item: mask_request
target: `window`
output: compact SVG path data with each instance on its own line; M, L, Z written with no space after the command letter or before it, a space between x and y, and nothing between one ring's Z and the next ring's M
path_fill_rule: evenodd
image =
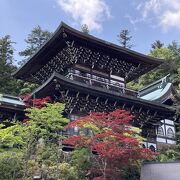
M155 152L155 148L152 144L149 148L152 152Z
M164 132L162 127L158 127L158 132L156 133L160 136L164 136Z
M172 138L174 138L174 133L172 129L173 128L168 128L167 133L167 137Z
M70 121L72 121L76 120L79 116L71 114L69 117Z

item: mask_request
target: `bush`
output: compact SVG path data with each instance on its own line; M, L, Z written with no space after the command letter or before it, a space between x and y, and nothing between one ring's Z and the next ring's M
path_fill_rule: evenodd
M25 164L23 159L22 154L14 152L7 152L0 153L0 178L1 180L18 179L18 180L23 179L24 171L24 166Z
M61 163L59 163L53 166L49 166L49 167L44 165L42 166L42 170L43 178L49 180L76 180L80 179L78 177L77 169L69 164L65 162Z

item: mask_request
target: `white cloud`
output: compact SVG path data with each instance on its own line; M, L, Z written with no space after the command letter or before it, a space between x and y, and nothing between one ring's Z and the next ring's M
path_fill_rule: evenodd
M64 12L70 14L75 23L77 23L81 25L86 24L88 25L90 31L91 30L95 30L99 31L102 30L102 22L111 17L109 8L107 4L106 4L104 0L56 0L58 4Z
M149 1L145 2L143 6L141 4L141 6L143 10L142 12L143 18L147 18L150 12L151 14L152 12L156 14L158 13L158 10L159 12L161 8L161 4L160 1L162 0L147 0Z
M150 19L152 20L153 18L153 22L159 26L165 31L167 31L171 28L179 28L180 30L180 0L145 0L143 3L142 0L141 1L138 5L137 3L136 9L141 13L141 17L138 18L144 21L149 22L148 20Z
M162 18L160 20L160 24L163 28L165 31L166 31L171 28L176 27L174 28L179 28L180 30L180 11L178 11L172 12L174 11L169 11L167 10L162 16Z

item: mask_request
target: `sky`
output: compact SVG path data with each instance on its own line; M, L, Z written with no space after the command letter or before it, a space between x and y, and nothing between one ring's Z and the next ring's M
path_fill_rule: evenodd
M42 29L54 32L61 22L62 21L71 26L81 31L82 24L87 24L91 34L99 38L118 44L117 35L123 29L128 29L132 36L133 50L140 52L144 54L148 54L151 48L151 44L156 40L160 40L166 45L174 40L176 40L179 44L180 26L180 0L0 0L0 37L7 35L11 35L12 41L17 42L14 46L16 50L15 60L19 61L23 57L18 56L18 52L23 50L26 48L26 44L24 40L34 27L40 25Z

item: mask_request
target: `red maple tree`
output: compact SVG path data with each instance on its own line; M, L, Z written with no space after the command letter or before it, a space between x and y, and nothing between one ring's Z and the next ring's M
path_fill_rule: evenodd
M90 150L90 152L95 152L93 156L99 163L98 167L90 169L90 173L92 176L99 176L98 179L116 179L120 180L121 172L123 168L129 165L134 163L139 160L149 160L155 157L156 154L150 150L142 147L142 143L136 130L129 124L133 120L133 116L128 112L124 110L119 109L109 113L91 113L84 117L80 118L75 121L69 123L66 127L67 128L79 127L79 135L69 137L68 139L64 140L64 144L73 145L75 148L84 147ZM83 132L84 127L89 129L89 134ZM92 174L97 174L93 175Z
M44 98L33 98L32 95L24 95L26 96L22 96L20 97L24 100L23 101L27 107L35 107L40 109L40 108L44 107L46 103L51 102L51 98L48 96L47 96Z

